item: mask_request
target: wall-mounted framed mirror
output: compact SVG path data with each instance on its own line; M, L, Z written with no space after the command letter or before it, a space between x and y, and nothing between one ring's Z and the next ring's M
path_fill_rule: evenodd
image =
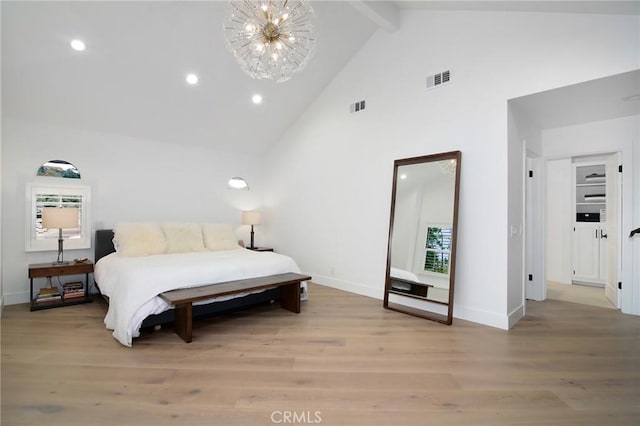
M461 151L453 151L425 156L396 160L394 166L388 249L384 299L385 308L425 318L450 325L453 319L453 299L454 293L457 228Z

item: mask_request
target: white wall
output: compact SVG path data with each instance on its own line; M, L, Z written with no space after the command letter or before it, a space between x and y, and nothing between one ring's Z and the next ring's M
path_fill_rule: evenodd
M510 327L522 318L524 314L524 301L523 286L525 270L524 253L524 211L522 207L525 195L524 186L524 165L508 167L507 190L511 207L508 211L508 224L507 235L511 249L507 251L507 292L506 296L507 304L508 327ZM507 108L507 136L508 158L509 163L524 163L525 143L525 138L521 129L522 123L512 109Z
M545 157L549 159L564 158L572 156L603 154L615 152L621 152L623 169L627 171L622 175L622 220L621 227L623 236L622 240L623 290L622 303L621 308L622 312L640 314L640 282L633 282L632 266L634 262L633 243L628 237L630 230L638 226L632 215L640 203L640 197L637 184L634 185L634 180L640 165L634 157L634 152L640 149L640 116L630 116L623 118L605 120L578 125L544 130L542 134L543 152Z
M546 161L546 167L545 236L546 279L558 283L570 285L572 277L571 272L572 235L571 228L573 222L572 217L572 163L570 158L552 160Z
M146 221L151 220L213 222L227 222L238 226L239 238L248 239L248 227L240 226L241 210L261 207L260 193L263 189L260 162L257 157L227 153L189 146L183 146L29 123L5 119L3 123L2 166L2 276L5 304L28 302L29 282L27 276L27 264L55 260L55 252L25 252L25 184L34 180L38 167L47 160L62 159L74 163L82 175L81 183L91 187L93 229L113 227L118 221ZM233 191L226 189L227 181L230 176L243 176L249 183L252 191ZM93 259L93 247L89 250L74 250L64 257L71 258L83 256ZM256 229L256 242L263 246L265 234L259 225Z
M0 195L0 319L2 315L2 311L4 304L3 289L2 270L2 240L3 242L2 233L2 198ZM2 187L2 135L0 130L0 188ZM2 123L1 104L0 107L0 129L2 128ZM2 86L0 83L0 99L2 99ZM1 20L1 8L0 6L0 22ZM0 46L2 37L0 32Z
M507 237L510 225L519 227L522 216L521 185L508 186L508 177L522 175L522 147L507 148L507 99L638 68L638 17L558 14L438 12L402 11L400 28L392 34L381 31L375 34L270 153L267 160L269 181L267 197L272 223L269 234L278 248L295 256L303 270L312 274L316 282L379 298L383 295L393 163L395 159L460 149L462 153L461 184L454 316L502 328L508 328L508 287L522 294L521 264L508 275L519 276L518 282L507 280L509 250L522 252L521 241ZM444 70L451 70L452 83L430 91L425 90L425 76ZM348 114L350 102L365 98L367 108L360 113Z
M538 169L542 150L541 141L541 132L538 124L515 106L511 99L508 103L508 140L510 164L509 171L509 194L516 194L510 199L509 234L511 248L508 252L508 313L510 326L516 323L525 315L525 297L535 300L543 300L542 295L536 294L536 285L543 278L542 246L535 237L543 230L541 206L542 182L543 173ZM514 208L524 204L529 204L523 218L523 208ZM535 173L532 177L526 177L529 170ZM518 162L523 164L524 169L515 166ZM531 276L532 280L526 279L527 274ZM520 248L524 249L526 243L525 254Z
M2 230L2 198L0 195L0 319L1 317L4 304L2 270L3 258L2 253L2 243L3 239ZM0 131L0 189L2 186L2 141L3 137ZM0 129L2 124L2 120L0 118ZM0 100L1 98L1 88L0 90Z

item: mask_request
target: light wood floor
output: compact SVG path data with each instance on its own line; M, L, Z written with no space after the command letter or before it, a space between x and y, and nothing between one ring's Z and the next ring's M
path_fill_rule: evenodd
M2 425L255 425L294 424L375 425L640 425L640 319L611 310L557 301L529 302L526 317L508 332L455 319L452 327L382 309L382 301L310 284L310 301L304 302L299 316L271 305L194 324L194 342L186 345L169 329L141 336L130 349L120 346L103 327L104 306L101 302L29 313L25 305L4 307L2 323Z
M606 297L604 287L598 287L586 285L572 284L564 284L552 281L547 281L547 297L551 299L583 304L611 309L617 309Z

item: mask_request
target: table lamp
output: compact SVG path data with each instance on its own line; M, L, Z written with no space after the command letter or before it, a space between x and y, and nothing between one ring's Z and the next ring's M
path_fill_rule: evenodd
M52 264L56 265L67 264L70 262L64 262L63 257L63 246L62 229L70 229L79 228L79 208L66 208L46 207L42 209L42 224L43 228L59 230L58 239L58 254L57 261Z
M249 249L254 249L254 225L257 225L261 223L261 213L257 211L242 211L242 223L245 225L251 225L251 232L250 245Z

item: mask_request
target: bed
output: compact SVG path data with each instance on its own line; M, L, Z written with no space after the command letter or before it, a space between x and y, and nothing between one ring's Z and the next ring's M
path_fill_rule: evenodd
M299 267L292 258L278 253L252 251L238 246L236 242L221 249L182 250L169 250L165 244L162 250L147 250L155 244L146 239L142 255L129 256L117 239L113 229L96 230L94 279L98 290L108 303L108 311L104 320L107 328L113 331L113 337L125 346L131 346L133 339L140 335L140 330L174 322L175 318L173 308L157 295L172 289L192 287L220 282L291 272L300 273ZM263 303L270 303L279 298L280 294L277 288L263 291L218 298L206 301L193 307L194 318L243 308ZM302 282L301 289L302 301L307 299L307 284Z
M432 285L421 282L417 275L409 271L393 267L390 267L390 291L398 293L411 294L426 297L428 292Z

